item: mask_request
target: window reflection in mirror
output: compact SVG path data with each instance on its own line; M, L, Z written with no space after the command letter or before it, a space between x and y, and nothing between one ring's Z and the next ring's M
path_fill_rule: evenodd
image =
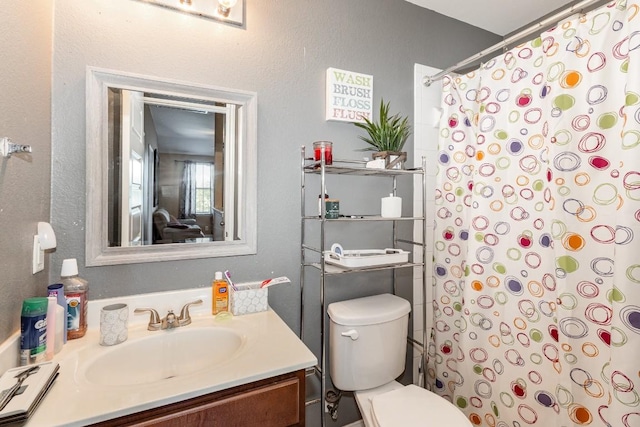
M255 236L256 98L254 93L215 88L90 68L88 72L87 95L87 266L255 253Z

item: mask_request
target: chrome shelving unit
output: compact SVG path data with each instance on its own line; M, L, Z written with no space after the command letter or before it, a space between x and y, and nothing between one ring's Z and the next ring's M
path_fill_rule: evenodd
M320 194L324 194L327 175L374 176L386 176L392 180L393 196L397 191L397 178L406 175L421 176L421 186L423 195L426 187L426 158L422 158L421 167L410 169L367 169L363 162L333 159L333 165L326 165L323 159L316 161L306 156L306 148L301 146L301 226L300 309L300 337L304 342L305 290L305 269L319 270L320 304L322 312L321 316L320 335L321 345L318 366L307 372L307 376L320 378L320 396L308 398L306 404L321 404L322 427L326 426L324 410L326 392L326 344L325 333L327 332L326 317L327 306L325 296L325 286L327 278L335 275L363 273L385 270L393 270L393 289L396 293L396 269L421 267L422 271L423 296L422 300L423 308L422 316L423 324L423 331L422 343L410 338L410 342L421 347L424 361L427 341L426 324L426 293L424 289L426 282L426 267L427 263L425 243L427 239L426 225L426 197L422 198L422 215L397 218L385 218L374 215L360 215L330 219L325 217L325 209L320 209L320 215L309 215L306 200L306 176L318 176ZM359 222L382 221L393 222L393 242L394 248L401 244L422 246L422 259L416 260L412 250L412 262L367 268L347 269L327 264L323 261L325 252L328 251L325 240L325 234L327 227L343 222L360 223ZM422 242L398 238L397 224L404 221L420 222L422 226ZM320 222L319 246L315 247L307 244L306 240L307 222ZM312 256L320 260L309 261Z

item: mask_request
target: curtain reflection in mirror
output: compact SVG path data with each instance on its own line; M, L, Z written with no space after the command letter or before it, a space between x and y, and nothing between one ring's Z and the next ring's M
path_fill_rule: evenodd
M182 178L180 188L179 208L180 218L196 218L196 166L195 162L188 160L184 161Z

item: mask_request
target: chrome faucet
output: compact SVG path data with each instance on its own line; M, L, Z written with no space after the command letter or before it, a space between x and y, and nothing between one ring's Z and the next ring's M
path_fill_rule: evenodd
M186 304L182 307L179 318L178 317L179 326L186 326L190 324L192 320L190 315L189 308L191 305L202 304L203 300L202 299L198 299L198 300L193 301Z
M135 308L134 313L150 312L150 318L147 329L150 331L156 331L161 329L162 323L160 317L158 313L155 309L149 308Z
M203 303L203 299L199 299L188 303L182 307L179 317L174 314L173 310L169 310L166 316L161 319L157 311L151 308L135 308L134 313L150 312L150 320L147 329L150 331L154 331L168 329L173 329L182 326L186 326L190 324L192 320L189 311L189 306Z
M161 328L162 329L172 329L180 326L177 316L173 313L173 310L169 310L165 318L162 319Z

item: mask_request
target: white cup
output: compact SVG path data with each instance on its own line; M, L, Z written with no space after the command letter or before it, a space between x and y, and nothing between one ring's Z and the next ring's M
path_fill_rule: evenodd
M105 306L101 309L100 320L100 345L107 346L117 345L127 340L128 336L128 325L129 309L127 304L120 303Z

